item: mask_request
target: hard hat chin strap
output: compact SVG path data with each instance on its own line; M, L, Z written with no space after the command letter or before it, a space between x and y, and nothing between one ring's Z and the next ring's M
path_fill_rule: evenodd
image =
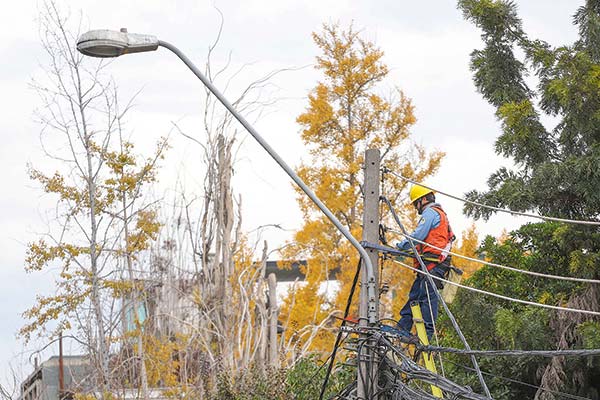
M423 196L415 201L415 208L416 208L419 215L421 215L423 210L424 204L423 206L422 201L424 198Z
M431 203L432 202L428 200L426 196L423 196L415 201L414 203L416 208L419 215L421 215L425 206Z

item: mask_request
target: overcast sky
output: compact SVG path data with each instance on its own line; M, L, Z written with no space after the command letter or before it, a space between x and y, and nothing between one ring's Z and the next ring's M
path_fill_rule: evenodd
M440 172L426 182L435 187L460 195L474 188L483 189L490 173L507 162L494 154L493 143L500 131L492 109L476 92L468 66L470 51L481 46L478 29L463 20L453 1L406 1L390 0L368 1L228 0L100 0L57 1L63 10L70 10L73 23L83 16L83 29L128 27L129 32L150 33L176 45L201 66L219 25L218 6L225 18L223 34L214 59L218 66L232 53L232 72L244 64L251 64L238 76L229 93L276 69L309 66L281 74L273 81L277 88L271 95L279 100L256 124L256 128L291 165L297 165L304 155L295 118L306 105L306 95L320 77L311 66L318 51L309 36L325 22L339 22L345 27L351 22L386 53L384 59L391 71L386 85L399 87L414 101L418 121L412 131L415 142L447 153ZM35 123L32 112L41 103L28 85L33 77L40 76L40 65L46 62L38 33L38 2L31 0L3 3L3 22L0 26L0 99L2 110L0 126L3 142L0 152L4 182L0 205L0 367L7 377L10 364L20 374L29 374L32 368L27 361L34 347L24 348L14 335L22 323L20 313L31 305L37 292L46 293L51 290L52 277L47 273L28 275L23 272L25 245L45 229L44 216L53 203L27 178L26 164L45 165L39 142L40 126ZM198 131L203 87L178 59L164 50L117 59L108 68L121 90L121 98L128 98L141 89L127 123L133 139L142 148L170 131L174 120L191 135ZM246 138L238 156L235 183L237 192L243 195L244 227L249 231L263 224L280 224L287 229L297 228L301 222L290 180L251 138ZM556 45L572 42L576 35L571 16L582 2L570 0L518 0L519 10L527 33ZM173 138L173 147L165 160L164 185L182 176L193 188L195 171L201 173L196 149L180 138ZM520 222L504 217L476 223L481 234L497 234L504 228L515 228ZM449 213L456 233L463 230L472 222L461 216L461 203L439 197ZM272 248L284 243L290 233L268 230L264 235ZM48 356L56 349L52 346L43 355Z

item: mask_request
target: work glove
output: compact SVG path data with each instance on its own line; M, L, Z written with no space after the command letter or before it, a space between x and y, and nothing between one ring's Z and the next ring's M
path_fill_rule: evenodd
M395 246L396 248L400 250L404 250L404 246L406 243L406 241L400 241L402 242L397 242Z

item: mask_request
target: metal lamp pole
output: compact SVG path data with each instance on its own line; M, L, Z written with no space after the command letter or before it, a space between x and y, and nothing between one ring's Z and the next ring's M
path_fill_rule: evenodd
M376 284L373 265L367 252L315 194L252 126L243 116L239 114L231 104L219 91L179 49L170 43L157 39L155 36L129 33L124 29L120 31L102 30L92 30L81 35L77 43L77 49L83 54L88 56L105 58L110 57L117 57L124 54L153 51L160 46L166 48L179 57L225 107L245 128L301 189L317 206L350 243L356 248L360 255L367 272L368 322L374 325L377 321L377 307Z

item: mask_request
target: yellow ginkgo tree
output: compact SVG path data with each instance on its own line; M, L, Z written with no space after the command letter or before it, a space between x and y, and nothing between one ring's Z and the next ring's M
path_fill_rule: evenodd
M380 148L382 165L407 177L420 180L435 172L443 155L440 151L429 152L410 140L410 129L416 122L413 105L401 90L383 84L389 79L389 70L383 61L383 51L362 37L352 26L345 30L336 24L325 24L321 32L313 33L313 38L320 51L315 67L322 73L322 79L310 93L306 110L296 119L302 128L301 136L310 153L310 158L298 168L298 173L356 238L361 238L362 190L362 170L365 151L370 148ZM283 321L287 321L286 340L295 341L304 349L329 349L331 337L322 319L343 309L346 302L358 259L357 252L316 208L310 200L300 194L298 200L304 219L303 225L282 255L288 259L307 259L305 286L289 293L282 307ZM404 198L399 198L407 183L390 174L386 174L382 189L395 205L404 206ZM329 271L339 270L335 276L339 284L339 289L331 300L318 289ZM398 271L385 268L383 279L394 277L393 286L399 281ZM406 207L403 219L410 222L415 216ZM389 220L389 213L383 212L383 220Z
M473 224L463 232L459 242L455 247L455 252L462 256L474 259L480 258L477 252L479 245L479 236L475 224ZM462 279L466 279L470 277L479 269L483 266L481 262L474 261L456 256L452 258L452 264L463 271Z

